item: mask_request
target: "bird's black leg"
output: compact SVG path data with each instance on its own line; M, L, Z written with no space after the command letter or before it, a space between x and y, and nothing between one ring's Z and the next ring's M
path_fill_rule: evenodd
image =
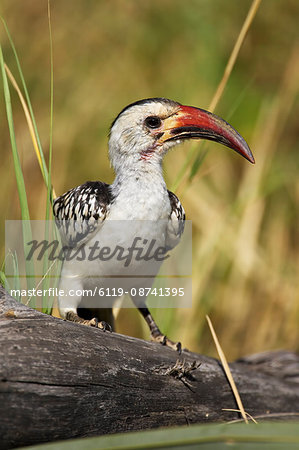
M146 308L138 308L141 313L146 321L149 327L152 340L156 342L158 342L171 348L181 353L181 343L179 342L176 343L167 338L167 336L163 335L154 320L149 310L145 307Z

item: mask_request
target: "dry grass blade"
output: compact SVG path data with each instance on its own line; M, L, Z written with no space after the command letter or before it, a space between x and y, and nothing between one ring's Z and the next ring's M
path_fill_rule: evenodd
M227 64L222 78L215 93L211 102L208 109L212 112L214 111L222 95L237 58L242 45L249 29L260 5L261 0L253 0L253 1L247 15L233 49Z
M232 412L236 412L240 413L242 412L238 409L226 408L221 409L224 411ZM253 416L249 414L249 413L245 411L246 416L250 418L255 424L259 424L258 423Z
M283 420L284 423L288 423L285 421L290 420L294 420L292 419L298 420L297 418L299 415L299 413L295 412L284 412L280 413L269 413L257 415L254 419L250 414L246 413L254 422L260 425L262 424L258 422L257 423L256 419L266 419L266 420L270 419ZM226 422L226 424L235 424L243 422L243 419L237 419L230 421ZM222 409L225 410L230 410L228 409ZM236 411L240 411L238 410L233 410Z
M44 178L44 173L42 161L35 133L34 128L30 114L26 102L18 85L13 75L7 65L5 63L5 69L6 73L18 95L22 106L23 108L28 127L33 144L39 164ZM52 193L53 199L57 197L55 193L54 188L52 188Z
M53 56L53 41L52 34L51 17L50 0L48 0L47 10L48 14L49 39L50 43L50 65L51 69L50 74L50 123L49 146L49 153L48 172L48 176L47 197L48 201L47 202L47 206L46 217L49 218L49 211L51 199L51 194L54 196L54 190L52 187L51 178L52 172L52 163L53 141L53 119L54 97L54 72L53 65L54 67ZM52 192L51 192L51 188L52 188Z
M217 350L219 356L225 372L236 400L238 407L243 418L246 424L248 424L248 420L239 394L233 378L226 358L222 349L219 342L210 318L206 315L206 318L208 322L212 336L214 340Z
M247 15L237 39L226 66L224 72L223 76L219 84L211 102L208 108L213 113L222 95L236 61L242 45L259 7L261 0L253 0L253 1ZM186 160L178 174L177 178L172 186L171 191L176 192L180 185L187 172L187 168L191 163L196 149L198 149L198 145L194 145L191 148ZM201 164L195 161L192 166L195 164L196 168L196 172L199 168ZM190 178L189 176L189 181L191 181L194 175L194 172ZM195 171L191 169L191 173Z

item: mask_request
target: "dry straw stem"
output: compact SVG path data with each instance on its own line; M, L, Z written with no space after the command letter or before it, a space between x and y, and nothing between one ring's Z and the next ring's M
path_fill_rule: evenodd
M269 413L257 415L254 419L251 415L250 416L247 412L246 414L252 419L254 423L259 424L256 419L274 419L281 420L283 417L285 421L289 418L293 419L298 420L299 413L293 412L282 412L280 413ZM243 422L243 419L237 419L230 421L226 422L226 424L234 424L238 423ZM222 409L225 411L238 411L239 413L239 410L231 409Z
M211 102L208 109L212 112L214 111L222 95L226 85L234 66L240 50L249 29L260 5L261 0L253 0L253 1L247 15L233 49L228 61L222 78L219 84Z
M224 71L224 73L211 102L208 108L213 113L222 95L237 59L239 53L242 45L259 7L262 0L253 0L253 1L247 15L239 34L232 51ZM182 168L179 172L178 176L172 187L172 191L176 191L180 185L183 179L187 173L187 168L191 162L196 148L198 149L198 144L197 146L193 145L190 150L186 160Z
M217 336L211 321L209 317L206 314L206 319L207 319L210 330L216 346L217 350L219 356L225 372L230 385L234 395L240 412L246 424L248 424L248 420L239 394L233 378L225 356L223 351L218 340Z
M224 408L221 410L231 412L236 412L241 413L241 411L237 409L228 408ZM258 423L252 415L251 415L247 412L245 412L246 416L247 416L256 424ZM236 422L234 421L230 422L232 423ZM238 419L237 421L239 421Z
M5 69L8 76L11 82L19 97L21 104L23 108L28 127L33 144L39 164L43 175L44 176L43 166L39 149L37 142L37 140L34 129L32 120L29 111L28 107L20 89L14 77L11 72L6 63L5 64ZM52 188L52 192L53 198L57 198L55 193L54 188Z

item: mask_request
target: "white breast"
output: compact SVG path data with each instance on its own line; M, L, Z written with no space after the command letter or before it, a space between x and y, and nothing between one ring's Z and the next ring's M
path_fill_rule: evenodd
M154 221L168 219L171 209L168 192L163 178L159 177L155 177L153 180L153 174L143 174L143 177L131 177L122 181L121 189L117 193L110 210L109 219L114 220L150 220ZM117 184L114 189L117 191Z

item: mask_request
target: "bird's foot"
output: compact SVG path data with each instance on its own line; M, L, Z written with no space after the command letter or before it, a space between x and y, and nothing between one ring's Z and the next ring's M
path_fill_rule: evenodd
M155 335L151 334L151 337L152 341L157 342L158 342L161 344L171 348L181 354L182 348L181 343L179 342L174 342L170 340L167 336L160 333L161 334Z
M94 317L95 318L93 318L89 320L82 319L83 320L76 320L77 323L80 323L87 326L91 326L97 328L98 328L98 323L99 323L98 319ZM79 319L81 319L80 317L79 317L78 315Z
M169 347L181 354L182 348L180 341L176 343L167 338L167 336L162 334L160 330L154 320L151 314L147 308L139 308L140 311L144 317L149 327L152 341L157 342L161 344Z
M108 330L108 331L112 332L112 328L108 323L104 321L100 321L95 317L89 320L84 319L80 317L75 313L73 311L69 311L68 313L67 311L65 318L66 320L82 324L82 325L91 326L93 327L102 329L104 331Z
M98 328L102 329L103 331L107 331L112 332L112 328L111 325L104 321L100 321L99 323L98 321Z

